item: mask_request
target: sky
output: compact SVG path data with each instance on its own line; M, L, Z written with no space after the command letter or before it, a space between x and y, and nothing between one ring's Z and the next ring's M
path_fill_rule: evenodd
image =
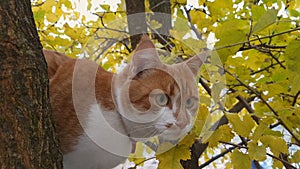
M90 15L90 11L87 11L87 0L70 0L74 2L75 8L76 10L87 16L91 16L89 17L94 18L95 16L94 17L91 13ZM115 11L117 8L117 4L121 2L121 0L91 0L93 7L96 7L100 4L110 4L111 7L109 8L113 11ZM198 0L187 0L187 4L194 6L198 6Z

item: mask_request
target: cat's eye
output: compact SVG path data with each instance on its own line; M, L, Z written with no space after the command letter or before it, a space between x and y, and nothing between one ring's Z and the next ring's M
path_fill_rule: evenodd
M192 98L188 98L186 101L186 103L185 103L187 108L190 108L194 106L194 104L195 104L193 99Z
M168 100L169 100L167 95L165 94L157 94L155 97L155 99L156 103L160 106L166 106L168 102Z

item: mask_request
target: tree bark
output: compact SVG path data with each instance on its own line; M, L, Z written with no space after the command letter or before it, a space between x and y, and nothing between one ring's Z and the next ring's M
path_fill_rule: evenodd
M42 49L36 29L31 8L31 4L30 0L1 0L0 3L0 93L0 168L7 169L15 168L38 169L62 168L62 157L55 134L53 125L51 121L51 110L49 100L47 66L42 53Z
M158 28L155 32L152 31L153 34L155 39L157 39L161 44L165 45L170 42L169 39L169 32L172 27L171 24L171 5L170 0L162 0L164 1L158 0L149 0L150 5L150 9L154 12L154 15L151 15L151 20L154 20L162 24L162 27ZM171 51L170 45L165 48L170 51Z
M141 38L142 34L146 34L147 32L147 28L145 11L145 7L144 0L125 0L126 4L126 10L128 26L130 37L132 49L134 50L139 42Z

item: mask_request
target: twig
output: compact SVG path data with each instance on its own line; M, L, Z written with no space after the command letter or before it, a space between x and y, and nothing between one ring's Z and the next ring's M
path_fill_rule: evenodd
M235 78L239 83L250 91L254 93L259 99L261 99L264 104L272 111L274 115L278 116L278 114L267 102L261 95L261 93L260 93L254 89L244 83L235 75L230 72L224 68L223 68L225 72L229 74L231 76Z
M249 86L243 83L240 79L230 72L224 68L224 71L227 73L231 76L235 78L239 83L252 92L269 108L274 115L278 117L278 114L270 105L261 95L262 94L257 91L253 89ZM300 141L294 134L286 125L282 120L278 118L277 120L278 120L281 124L291 135L296 141L300 146Z
M300 27L299 27L286 31L271 35L259 38L258 40L258 38L247 41L241 42L236 43L224 46L222 46L215 48L215 50L219 50L222 49L236 46L241 45L243 44L252 42L257 41L263 39L271 38L277 36L284 34L289 33L296 31L299 31L300 29Z
M257 71L251 72L250 75L252 75L265 71L269 70L271 68L275 68L273 67L280 64L276 62L277 63L272 63L272 64L264 68ZM279 62L282 64L286 62L284 61Z
M136 165L127 169L136 169L137 167L138 166L147 161L153 159L155 159L155 157L151 157L151 158L146 159L136 164L134 164Z
M219 141L220 143L233 146L239 148L240 149L244 148L242 149L248 149L248 147L242 145L243 143L238 144L230 143L222 141Z
M300 94L300 89L294 97L292 104L293 108L296 104L297 102L297 100Z
M199 40L203 39L202 38L202 35L199 33L197 29L191 21L190 10L187 9L185 5L184 7L183 7L185 12L187 16L187 18L190 24L191 29L193 30Z
M219 154L210 158L209 160L199 166L199 169L201 169L205 167L219 158L222 157L233 150L234 149L237 147L230 147L230 148Z
M150 30L155 33L158 37L164 41L164 42L168 47L170 49L175 48L167 41L169 40L167 40L158 32L156 31L158 30L153 29L147 21L147 25Z
M285 165L290 167L294 169L298 169L292 165L288 162L284 160L269 153L266 153L267 155L281 162ZM233 146L236 148L240 148L241 150L241 148L248 149L248 147L242 146L238 144L224 142L222 141L219 142L221 143Z
M165 0L161 1L161 2L156 4L155 6L151 7L151 10L156 9L154 8L158 8L157 7L169 2L170 1Z
M294 169L298 169L292 165L288 162L284 160L269 153L266 153L268 156L273 158L281 162L287 166L288 166Z

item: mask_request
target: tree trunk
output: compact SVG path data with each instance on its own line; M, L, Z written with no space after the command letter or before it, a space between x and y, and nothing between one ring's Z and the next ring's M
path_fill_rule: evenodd
M30 0L1 0L0 3L0 93L0 168L7 169L17 168L36 169L45 169L62 168L62 157L55 134L53 125L51 121L51 112L49 100L47 68L45 60L42 53L42 49L36 29L31 8L31 4Z
M147 28L145 11L145 7L144 0L125 0L126 2L126 10L128 26L130 36L131 44L133 50L135 49L141 38L141 35L147 33Z
M155 39L157 39L161 44L165 45L170 42L169 39L169 32L172 27L171 24L171 5L170 0L163 0L165 1L157 0L149 0L150 5L150 9L154 12L154 15L151 15L151 20L154 20L162 24L162 27L158 28L155 32L152 31L153 34ZM171 49L170 44L169 46L165 46L167 50L171 51Z

